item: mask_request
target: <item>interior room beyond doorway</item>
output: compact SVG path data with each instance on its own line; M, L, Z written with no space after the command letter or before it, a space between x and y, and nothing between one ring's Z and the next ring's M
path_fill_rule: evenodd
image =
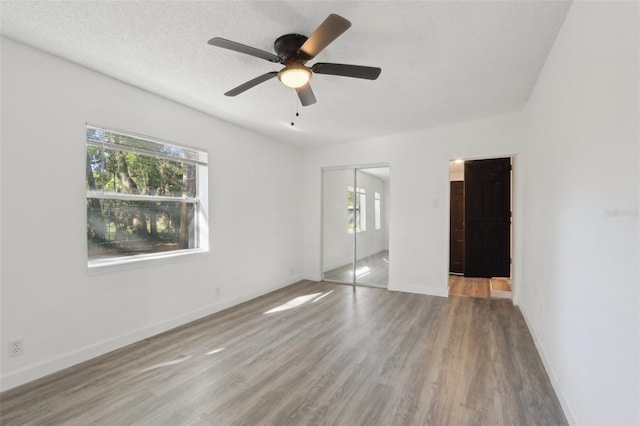
M449 162L450 178L450 230L449 253L449 295L485 298L504 298L511 299L511 230L512 207L511 198L511 157L482 160L453 160Z

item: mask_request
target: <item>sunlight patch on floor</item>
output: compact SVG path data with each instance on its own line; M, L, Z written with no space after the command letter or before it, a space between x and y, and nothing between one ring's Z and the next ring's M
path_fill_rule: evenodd
M333 293L334 290L330 290L330 291L324 294L323 294L312 301L311 303L314 303L323 298L327 296L332 293Z
M331 290L325 293L320 292L297 297L264 313L264 314L268 314L293 309L301 306L309 302L314 303L322 299L335 291Z
M166 362L153 365L142 370L139 372L141 373L153 370L160 368L169 366L181 363L191 358L191 355L178 359Z
M264 314L268 314L293 309L303 305L313 299L323 294L320 291L319 293L315 293L297 297L264 313Z

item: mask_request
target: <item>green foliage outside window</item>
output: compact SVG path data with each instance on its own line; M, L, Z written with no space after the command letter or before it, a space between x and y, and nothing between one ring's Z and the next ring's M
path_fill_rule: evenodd
M196 177L198 165L191 161L181 160L182 152L177 148L113 132L87 127L87 157L86 178L87 200L87 235L89 260L197 248L196 221L198 203L197 196Z
M347 229L350 231L362 231L361 222L361 200L365 197L364 190L359 187L355 194L352 187L348 187L347 198L347 208L348 212L347 221Z

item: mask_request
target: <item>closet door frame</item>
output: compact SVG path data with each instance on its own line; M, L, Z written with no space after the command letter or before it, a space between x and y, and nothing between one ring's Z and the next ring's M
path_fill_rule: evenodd
M325 280L324 261L325 231L325 224L324 212L325 202L324 198L325 190L325 172L351 170L353 175L353 185L354 201L357 196L357 172L362 169L379 168L390 168L390 163L374 163L372 164L365 164L341 166L327 167L321 168L320 215L320 237L321 242L320 247L320 274L321 280ZM343 284L351 285L355 288L356 285L362 285L357 283L356 271L357 259L357 233L354 229L352 240L352 260L351 264L352 272L352 276L351 283L336 282ZM355 225L355 216L354 223Z

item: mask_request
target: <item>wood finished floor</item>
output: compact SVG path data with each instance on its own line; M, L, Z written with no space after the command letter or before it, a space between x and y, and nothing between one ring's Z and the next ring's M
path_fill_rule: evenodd
M449 275L449 296L462 296L488 299L492 298L511 299L511 295L512 287L506 278L474 278L455 275Z
M6 425L44 424L95 425L538 425L567 424L519 309L507 301L456 297L443 298L327 283L302 282L1 394L0 424Z
M449 296L463 296L480 298L491 299L490 278L472 278L455 275L449 275Z

